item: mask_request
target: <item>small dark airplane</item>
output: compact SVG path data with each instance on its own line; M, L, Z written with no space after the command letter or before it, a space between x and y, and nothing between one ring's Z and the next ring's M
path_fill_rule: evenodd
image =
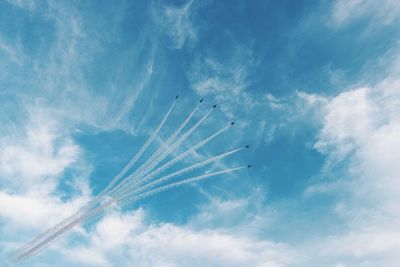
M232 122L231 121L231 125L234 125L236 123Z
M247 148L248 148L251 146L249 145L244 146Z
M177 94L176 99L178 99L179 95L178 96Z
M215 108L216 108L217 105L216 104L212 107Z
M203 101L203 97L201 100L200 98L200 103L204 102Z
M251 165L246 166L249 168L250 168L253 166Z

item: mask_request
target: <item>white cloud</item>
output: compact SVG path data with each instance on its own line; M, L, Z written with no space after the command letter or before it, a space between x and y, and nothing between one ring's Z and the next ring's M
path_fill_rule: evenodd
M260 188L255 188L248 193L246 197L241 198L229 199L224 200L218 197L208 196L209 202L204 205L199 206L199 210L197 214L192 217L187 225L193 229L219 229L220 232L229 233L235 233L239 235L257 237L259 238L276 220L278 211L273 206L265 206L263 203L267 197L267 193Z
M201 96L210 97L214 98L216 103L221 104L219 107L229 119L237 118L237 127L243 129L248 127L249 121L244 119L240 120L244 113L257 113L261 115L266 110L258 111L254 111L258 108L265 109L266 107L265 99L261 98L257 99L250 93L246 89L249 84L248 75L251 67L255 65L251 50L238 44L234 46L226 49L226 56L214 56L211 52L199 55L196 58L189 69L187 74L192 90ZM265 117L257 121L263 125ZM260 129L260 127L255 128Z
M6 228L12 233L18 232L22 229L30 229L43 231L59 222L61 218L65 218L72 214L88 200L88 196L81 196L65 202L61 201L60 196L56 196L48 194L42 194L45 192L37 191L22 195L16 194L11 194L0 190L0 216L7 224Z
M351 255L357 257L361 257L371 255L379 255L380 253L389 251L398 252L400 248L400 233L387 232L383 230L380 231L354 232L347 233L344 237L335 237L329 238L328 246L323 248L323 254L336 254Z
M374 126L374 119L373 117L375 108L374 103L370 102L368 97L369 89L365 88L361 88L351 91L342 93L330 101L326 106L326 113L323 120L323 126L318 141L315 145L315 148L322 152L329 152L336 155L337 158L341 159L349 153L360 146L365 140Z
M397 266L400 262L399 251L400 247L398 233L382 230L364 230L356 230L347 232L341 235L333 235L323 239L315 240L306 243L300 250L306 251L309 256L304 265L298 265L301 266L348 266L363 267L382 266L386 267Z
M72 164L78 159L80 152L79 148L66 133L62 131L53 119L45 115L38 110L34 110L27 122L25 128L22 132L7 136L3 136L0 140L0 174L2 179L10 181L12 183L18 183L19 187L24 188L29 187L47 177L55 177L61 173L64 169Z
M73 249L67 249L63 250L64 256L65 256L70 259L70 261L74 263L75 264L79 264L79 266L112 266L105 258L102 254L90 248L87 248L79 246Z
M194 230L188 227L169 224L149 225L144 222L143 210L131 214L121 215L116 213L109 215L102 220L91 235L90 243L82 250L88 252L94 260L90 263L86 262L88 258L78 263L85 265L95 265L102 261L104 265L99 266L116 266L129 266L133 265L138 266L241 266L245 265L252 266L285 266L292 262L295 254L286 246L282 244L259 240L233 234L222 233L217 230ZM77 264L80 257L74 259ZM104 255L106 259L98 260ZM117 257L123 255L123 259Z
M0 35L0 56L2 60L0 76L7 79L8 83L4 90L15 98L18 104L24 107L37 105L71 124L83 124L92 126L100 130L108 130L121 129L128 132L132 131L129 121L129 115L134 107L139 96L146 89L153 74L153 65L157 47L151 32L143 31L127 49L114 56L114 60L121 66L110 71L103 79L102 86L95 85L91 73L93 66L98 64L98 59L107 56L110 40L115 41L114 36L118 31L120 20L119 13L105 21L89 21L84 19L85 12L77 9L72 5L55 1L49 1L47 8L35 10L35 16L46 18L46 22L42 27L47 33L42 36L47 41L35 43L35 53L34 57L21 40L25 32L18 32L15 37L4 38ZM128 72L129 79L122 78ZM107 35L99 33L104 31L108 31ZM24 1L15 1L16 4Z
M400 107L398 103L400 99L399 82L392 77L391 76L374 86L351 89L331 98L326 97L317 112L321 113L321 121L322 125L314 147L328 157L330 175L336 174L335 164L339 162L345 162L345 171L339 170L340 175L335 182L320 182L310 186L306 191L306 195L334 193L339 201L333 212L346 223L348 230L325 239L320 246L319 252L325 255L333 262L341 257L352 266L392 266L400 264L399 252L400 246L397 240L400 233L397 227L400 221L400 207L399 203L400 183L400 169L397 163L400 153L400 143L399 139L400 125Z
M352 171L359 173L363 178L368 177L372 178L367 182L379 181L379 183L373 183L375 191L380 187L391 192L397 188L397 174L400 170L395 163L397 157L400 153L400 143L398 140L397 135L400 125L400 109L398 103L400 96L399 92L394 88L398 88L398 84L384 81L375 88L361 88L348 91L342 93L330 100L326 106L323 121L323 125L314 148L338 160L342 160L349 156L352 156ZM383 183L387 185L382 187Z

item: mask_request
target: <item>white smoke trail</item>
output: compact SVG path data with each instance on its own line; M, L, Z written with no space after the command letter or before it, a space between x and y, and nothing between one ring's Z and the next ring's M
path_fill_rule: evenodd
M141 192L148 189L153 188L173 178L187 173L203 167L207 165L217 161L228 156L238 152L244 149L246 147L240 147L218 155L213 157L194 164L170 174L164 176L150 183L146 184L145 185L132 190L131 194ZM120 191L120 195L125 194L126 194L128 190Z
M146 174L151 167L150 165L154 163L155 162L159 162L158 159L160 159L160 155L164 152L165 152L169 144L175 140L177 136L187 124L193 116L197 110L200 105L198 105L190 114L174 133L170 136L164 144L145 162L136 170L124 180L133 179L137 177L140 177L140 175ZM161 160L165 158L164 156Z
M187 184L199 181L218 175L222 174L236 171L247 167L241 166L243 167L237 167L220 171L209 173L185 179L181 181L162 186L146 192L138 195L139 196L132 196L128 194L118 197L118 202L121 208L131 204L136 201L168 190Z
M40 234L31 241L17 249L11 256L12 258L14 254L18 254L23 253L24 250L28 250L32 247L41 242L50 236L55 232L63 228L67 225L72 221L76 220L80 215L81 217L82 213L78 211L51 228Z
M22 252L15 253L11 260L16 263L21 262L35 254L39 253L44 247L46 247L60 237L69 230L75 226L92 218L96 215L100 213L105 209L117 202L113 199L109 199L104 203L99 206L82 214L76 218L72 221L64 225L64 227L59 229L34 246Z
M132 187L134 188L138 186L151 179L158 174L166 170L177 162L188 156L188 155L206 144L228 129L229 129L232 124L229 125L221 129L207 138L201 141L176 157L166 163L147 175L140 180L138 182L134 183ZM121 191L116 188L117 189L111 192L110 191L110 196L115 196L115 191L117 194ZM125 190L129 190L129 188L125 186Z
M187 124L191 119L194 115L198 109L201 103L200 102L194 109L178 128L162 145L143 165L142 170L145 168L146 168L152 163L160 156L162 152L164 152L171 143L172 142L176 139L177 136Z
M189 137L192 132L196 130L209 115L212 111L214 109L212 109L206 113L199 121L188 130L171 146L165 151L154 161L152 163L142 170L138 170L138 173L134 173L129 176L123 181L121 183L111 190L110 190L108 195L113 195L113 193L120 190L124 187L135 182L135 180L139 179L145 175L155 167L176 148L184 141Z
M149 146L157 135L160 130L168 118L175 105L177 101L176 99L172 104L168 111L159 125L153 133L146 141L141 148L136 154L129 162L120 172L117 176L115 176L102 192L102 193L99 194L102 195L105 193L117 183L128 171L137 161L139 159Z
M97 213L100 212L113 203L115 202L113 201L107 205L103 205L97 208L82 215L71 222L65 225L63 228L59 229L43 240L37 244L23 252L19 253L15 256L14 256L12 260L16 263L20 262L26 259L36 253L37 253L43 248L56 239L62 235L70 229L91 216L93 213Z

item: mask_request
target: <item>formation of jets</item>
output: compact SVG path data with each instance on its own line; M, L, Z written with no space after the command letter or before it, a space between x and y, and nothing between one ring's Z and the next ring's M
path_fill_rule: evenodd
M203 98L201 98L199 102L202 103L203 102ZM217 104L215 104L214 103L213 108L216 108L217 106ZM250 168L253 166L249 164L247 167ZM235 123L236 122L231 122L232 127ZM249 148L250 146L251 145L246 145L246 148ZM175 99L178 99L179 97L179 95L177 95Z

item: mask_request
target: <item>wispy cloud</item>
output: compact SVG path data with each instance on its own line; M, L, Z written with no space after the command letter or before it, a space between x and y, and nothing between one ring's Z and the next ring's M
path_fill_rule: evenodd
M254 59L252 58L251 51L245 47L239 45L232 49L230 55L224 59L217 56L210 55L199 55L193 63L191 68L188 73L192 88L200 95L216 94L223 95L229 94L238 97L245 90L248 83L248 73L255 63Z
M16 33L16 37L0 40L0 56L3 54L9 64L4 65L4 71L3 75L8 81L6 88L20 101L24 101L24 105L40 105L72 124L87 124L102 130L122 129L131 133L132 129L129 124L129 116L139 96L143 90L147 89L152 77L154 60L157 50L156 39L149 32L145 31L127 48L116 56L116 61L121 61L120 65L101 77L101 83L91 77L104 68L97 62L111 52L107 45L118 31L121 21L117 14L111 18L106 26L85 20L84 16L89 15L87 11L78 10L73 5L49 1L41 9L30 11L32 16L46 18L46 22L43 26L46 34L39 34L34 38L43 39L43 42L34 42L35 56L26 56L31 52L26 45L21 45L21 39L26 33L22 31ZM24 72L24 80L18 79L22 68ZM98 31L109 31L108 35L99 35ZM131 72L132 78L128 80L123 76ZM10 64L19 65L17 69ZM28 89L22 91L21 86ZM103 94L97 94L100 89Z
M193 17L194 1L192 0L178 7L172 5L162 6L155 5L153 15L157 25L168 38L171 48L178 49L182 48L186 44L192 42L196 40L196 31L192 22Z

